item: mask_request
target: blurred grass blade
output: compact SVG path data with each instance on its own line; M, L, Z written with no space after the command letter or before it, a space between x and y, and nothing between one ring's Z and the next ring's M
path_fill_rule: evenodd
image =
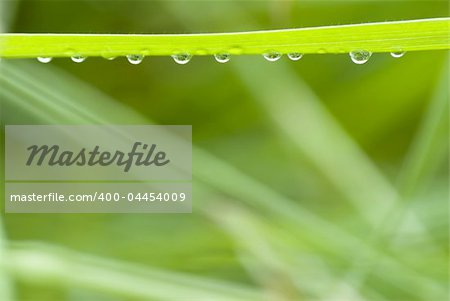
M55 74L51 68L43 68L36 70L32 67L27 67L26 63L13 66L9 64L5 60L3 69L0 75L0 79L5 89L1 90L4 106L13 107L18 112L23 111L32 112L33 116L41 118L41 121L49 122L55 124L63 123L76 124L108 124L114 119L116 123L135 124L147 124L150 122L126 106L105 96L104 94L97 91L86 86L81 90L69 80L60 80L59 76ZM16 114L9 114L4 116L5 123L11 123ZM47 78L44 83L31 74L37 74L38 71L41 78ZM85 97L79 96L76 102L73 99L72 95L80 95L81 91ZM50 83L58 81L58 89L54 89Z
M268 187L263 187L258 183L252 179L248 178L241 174L238 181L239 185L229 185L223 189L225 193L233 192L238 198L246 195L246 200L254 202L258 209L263 203L271 213L276 213L283 220L291 222L291 230L303 237L309 232L315 237L316 243L320 244L326 236L330 240L326 241L334 244L331 250L335 250L347 243L351 254L363 254L370 256L380 255L384 259L378 258L377 264L378 269L373 271L387 286L393 286L402 289L405 294L410 291L411 283L414 282L419 296L424 300L429 300L431 295L438 299L445 298L445 289L441 286L439 282L422 275L416 271L410 270L403 265L400 260L383 255L373 250L383 246L366 245L354 240L354 238L344 233L337 227L323 220L318 221L311 217L311 224L307 223L302 223L303 216L299 216L295 217L298 212L308 212L300 208L289 208L291 200L287 200ZM286 73L275 73L280 67L279 63L275 69L263 71L259 70L255 71L253 65L242 66L244 65L231 64L244 72L247 76L247 80L251 81L250 86L250 91L256 91L254 95L259 100L261 90L264 90L269 95L263 95L265 101L270 102L267 106L269 114L273 114L272 107L277 111L278 102L283 100L280 95L290 94L291 89L298 91L297 84L303 85L302 81L298 79L292 70ZM391 202L397 198L397 193L390 183L387 182L383 175L378 172L377 168L373 168L372 163L358 148L345 134L338 126L338 134L344 134L340 138L344 138L344 145L349 145L362 155L363 159L367 161L363 166L369 167L369 171L374 171L374 179L379 179L382 187L387 189L381 193L381 196L386 191L388 196L393 196L387 202L387 206L381 210L378 210L371 222L382 222L375 216L382 217L390 208ZM201 19L192 18L191 14L186 14L187 5L173 4L167 1L167 7L169 12L175 14L181 23L182 22L188 27L195 23L199 29L206 25ZM236 5L231 4L224 6L226 13L234 15L240 15L241 19L246 19L245 13ZM295 117L292 112L288 112L288 116L292 116L292 126L289 130L289 124L283 120L284 117L280 114L280 123L284 123L288 127L288 131L295 132L298 126L297 123L302 121L299 117ZM332 118L327 118L327 111L322 109L319 102L315 103L305 108L318 107L318 110L314 110L321 118L336 124ZM236 170L229 170L231 166L220 166L223 175L225 172L230 178L233 173L240 173ZM326 143L328 152L332 158L334 146L333 143ZM306 137L310 142L315 140L314 131L311 131ZM340 169L348 174L353 172L348 170L350 166L343 164ZM315 222L322 223L322 227L312 229L308 227ZM210 167L211 171L215 169L214 164L219 162L205 162L205 165ZM369 211L377 209L378 203L367 205ZM293 109L298 108L296 102L302 100L294 98L290 100L294 106ZM210 179L214 179L215 173L209 173L209 183L212 184ZM346 181L338 179L339 175L336 174L337 183L345 183ZM354 189L351 182L347 180L349 190ZM256 76L259 80L250 77L249 71L252 70L252 75ZM264 89L266 85L270 85L275 90ZM381 202L385 201L380 197L380 193L375 195ZM358 198L352 201L365 205ZM257 26L252 20L246 20L246 22ZM370 186L364 185L371 191L377 193ZM298 94L297 97L310 96L307 92L306 95ZM336 166L332 161L331 164L324 164L331 167ZM312 158L321 156L312 153ZM299 115L309 117L301 111ZM207 181L208 174L205 174L203 178ZM267 74L267 79L262 75L265 71ZM344 158L352 158L344 153ZM217 183L215 187L221 187L221 183ZM379 299L377 295L376 299L372 294L371 296L374 300ZM346 258L347 255L341 254L342 258ZM291 84L284 85L285 80ZM292 109L284 107L282 110L287 110ZM305 87L304 91L309 91L308 87ZM319 149L321 154L327 153ZM256 193L247 193L249 190ZM360 199L366 196L361 194ZM323 129L321 133L327 134ZM308 100L314 101L315 97ZM221 9L220 14L225 13ZM321 163L328 163L326 160ZM297 138L299 142L300 144L301 140ZM280 204L286 205L281 207ZM313 97L315 93L311 93ZM280 200L286 200L286 202Z
M443 67L443 73L435 90L435 94L424 117L417 134L412 144L399 177L399 189L407 198L420 188L419 184L424 182L429 174L438 163L441 160L448 156L448 151L449 127L448 129L449 116L448 112L449 108L449 62L447 61Z
M430 179L437 166L448 158L449 143L448 114L448 66L447 61L430 103L428 110L424 115L423 120L413 141L399 176L399 189L401 196L400 200L384 219L382 229L378 230L378 236L387 237L391 235L398 227L405 218L405 211L409 211L410 214L416 214L410 208L404 209L409 206L403 203L410 201L420 190L422 185Z
M349 257L349 253L363 254L369 258L377 258L377 270L372 271L386 282L396 286L404 291L408 291L412 282L421 296L434 296L438 299L446 295L446 289L440 286L440 284L403 264L401 260L385 254L379 247L371 245L347 232L332 223L297 205L295 201L282 195L265 185L244 174L232 166L197 148L194 153L196 165L194 172L196 178L228 195L241 200L254 207L256 211L263 211L290 225L289 229L295 233L307 233L314 238L316 245L325 245L329 252L333 252L342 260L350 262L355 258L353 256ZM219 176L217 170L221 171ZM384 272L389 269L389 273Z
M250 67L244 64L234 64L236 70L253 95L254 100L259 102L273 121L280 134L293 142L295 149L306 155L333 184L353 203L363 217L373 226L378 225L398 196L395 190L378 169L341 127L321 103L315 94L287 65L280 62L276 69L269 69L268 65L255 64Z
M1 267L3 262L7 261L6 252L7 243L7 239L6 234L4 230L3 214L4 208L4 196L2 191L0 198L0 261L0 300L9 301L13 301L13 289L12 282L9 276ZM4 130L3 117L4 111L2 101L0 101L0 125L2 126L0 130L0 155L3 159L4 153ZM4 161L0 159L0 185L4 186ZM0 61L0 73L1 71L2 64Z
M64 57L73 55L96 56L124 56L130 54L155 55L171 55L182 52L198 55L210 55L219 53L242 54L262 54L272 50L281 53L297 52L304 53L346 53L356 50L367 50L373 52L386 52L449 49L450 45L449 34L450 18L429 19L332 26L309 28L265 31L209 34L139 35L79 34L0 34L0 56L7 58Z
M374 226L372 235L376 236L382 229L391 211L398 209L398 203L400 196L393 186L363 152L359 148L321 104L314 94L301 79L286 66L279 63L276 70L266 70L264 65L254 65L250 68L244 65L235 64L238 73L254 95L254 99L260 102L272 118L282 135L294 142L297 149L301 150L343 193L358 208L360 213ZM374 252L361 249L356 257L355 265L360 264L365 268L378 266L381 259ZM422 291L423 301L430 293L438 296L442 295L438 286L430 282L430 286ZM397 284L402 286L408 284L400 278L395 277ZM361 281L365 272L361 272L358 276L352 275ZM266 74L270 74L271 80L266 80ZM374 241L370 241L371 246L376 247ZM280 99L279 95L285 96Z
M12 283L8 273L2 268L3 264L8 261L7 253L6 248L6 236L4 232L3 225L3 217L0 213L0 300L5 301L13 301L13 294Z
M69 288L81 288L129 298L138 298L146 300L176 301L185 300L208 301L212 300L223 301L257 301L264 300L264 296L255 289L225 282L211 280L207 278L156 269L145 268L135 265L112 260L108 260L49 246L27 243L16 244L14 248L5 252L8 260L3 262L1 267L6 269L17 278L30 283L39 284L50 283Z
M218 205L209 207L207 213L233 238L233 242L237 245L236 250L243 264L254 278L273 295L276 300L301 300L310 298L316 300L333 300L362 301L367 300L355 288L334 276L332 270L327 267L326 263L321 260L318 253L314 257L307 250L306 241L301 240L298 236L293 235L292 241L286 238L293 234L283 229L271 229L277 226L239 206L230 204L230 200L225 200ZM384 300L380 295L374 299L375 292L365 288L364 293L371 297L371 300ZM280 238L275 233L283 233L284 237Z
M228 233L236 245L236 251L245 267L246 267L250 274L269 294L274 296L274 300L299 300L303 292L296 285L296 281L293 267L283 260L286 257L278 255L276 252L265 238L262 232L264 232L263 223L256 220L251 214L246 212L242 209L228 204L230 202L223 202L223 204L212 206L208 211L208 215Z
M383 227L379 228L372 239L372 244L379 243L392 244L393 233L397 232L400 228L400 226L408 217L416 219L417 212L404 202L408 201L411 202L411 198L415 192L419 189L419 183L423 183L426 176L429 176L430 166L434 166L444 157L448 156L448 69L445 67L436 88L435 94L424 117L415 140L413 142L400 176L400 191L402 195L401 202L398 202L384 219L383 223ZM367 259L362 256L357 256L354 261L354 265L348 276L356 282L361 282L370 269L370 266L375 264L376 258ZM422 225L418 225L418 231L422 230L421 235L428 246L436 248L426 227L428 223ZM436 206L434 203L427 202L429 207Z
M291 225L291 231L307 232L308 235L313 236L316 243L324 245L345 262L352 259L348 257L349 251L376 255L380 258L379 266L385 268L375 272L383 276L388 282L392 282L406 290L413 285L429 296L442 296L443 289L432 280L409 268L397 260L370 246L366 245L363 241L338 227L330 222L301 207L293 200L282 195L265 185L244 174L234 167L199 148L193 148L195 167L192 172L196 180L196 187L201 187L203 183L210 187L223 192L254 207L257 212L264 212L273 218ZM25 62L3 62L5 67L10 71L0 73L0 82L3 87L0 93L8 91L13 94L21 92L26 94L28 102L36 105L34 109L41 111L50 110L55 120L65 123L93 123L93 121L81 116L69 106L59 99L76 103L89 109L97 116L101 116L117 123L131 121L147 123L139 114L130 110L123 106L124 110L114 110L114 106L121 106L111 99L72 77L50 66L41 66L37 64L29 64ZM50 86L57 79L59 84L54 90L53 106L48 108L39 106L48 101L44 86ZM27 80L33 78L40 84L30 86L21 84L23 79ZM14 105L14 99L10 99L1 94L8 106ZM11 74L15 74L15 81L5 80ZM27 106L19 107L29 114ZM100 123L103 119L99 117L94 123ZM13 119L14 115L8 115L6 119ZM32 76L39 73L39 77ZM38 122L47 122L45 119ZM71 89L65 87L66 83ZM386 275L385 270L390 270Z

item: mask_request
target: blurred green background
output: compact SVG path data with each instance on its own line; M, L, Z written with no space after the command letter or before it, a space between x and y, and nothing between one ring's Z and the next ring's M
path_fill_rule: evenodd
M194 209L192 214L2 214L3 240L0 244L1 297L22 301L61 300L343 300L446 300L448 296L448 180L448 51L409 52L399 59L375 53L365 65L354 65L347 55L306 55L296 63L284 57L278 62L268 62L259 56L235 56L229 63L219 64L211 57L194 57L188 65L177 65L169 57L148 57L139 65L130 65L124 57L110 61L100 58L89 58L80 65L66 59L56 59L45 65L33 60L2 60L0 72L2 124L193 124ZM261 30L427 18L448 16L448 1L87 1L1 1L2 32L33 33L190 33Z

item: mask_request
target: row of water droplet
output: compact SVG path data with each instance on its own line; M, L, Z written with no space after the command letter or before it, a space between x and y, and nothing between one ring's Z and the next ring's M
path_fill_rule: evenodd
M371 52L363 50L357 50L349 53L351 60L356 64L363 64L367 62L370 58L372 54ZM186 64L192 59L192 55L185 53L180 54L172 55L172 57L176 63L181 64ZM142 62L145 56L138 54L131 54L126 56L128 61L132 64L136 65ZM269 52L262 55L267 60L273 62L279 60L282 56L282 54L277 52ZM230 54L224 53L219 54L215 54L214 57L217 62L221 63L225 63L230 61ZM299 61L303 56L303 54L294 52L287 54L288 58L293 61ZM81 55L75 55L71 57L71 61L78 63L85 61L86 57ZM42 63L48 63L52 61L52 57L37 57L38 61ZM400 51L398 52L390 52L391 56L395 58L399 58L403 56L406 52ZM105 57L106 59L111 60L115 59L115 57Z

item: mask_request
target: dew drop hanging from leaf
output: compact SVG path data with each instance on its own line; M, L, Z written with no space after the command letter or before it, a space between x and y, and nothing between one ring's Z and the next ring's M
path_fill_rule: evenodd
M172 57L177 64L187 64L191 59L192 57L193 56L187 53L181 53L179 54L172 55Z
M367 62L370 58L372 54L371 52L364 50L354 50L356 51L351 51L349 54L352 61L356 64L363 64Z

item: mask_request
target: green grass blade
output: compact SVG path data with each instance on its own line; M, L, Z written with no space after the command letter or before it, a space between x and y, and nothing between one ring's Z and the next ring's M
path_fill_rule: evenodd
M437 301L446 291L432 280L425 277L401 263L394 258L366 244L358 238L334 225L330 221L326 220L303 208L294 201L265 185L246 175L234 167L199 148L194 147L194 160L196 164L193 174L197 181L196 186L198 191L202 189L202 182L211 188L243 201L247 205L254 207L255 211L267 213L275 220L284 221L295 234L307 232L313 236L317 244L325 245L344 261L348 260L348 250L356 250L365 254L378 257L380 270L375 273L382 275L388 282L393 283L406 290L412 285L421 291L425 296L434 296ZM92 112L97 112L96 116L103 116L115 121L138 120L139 114L121 110L119 115L113 117L113 111L114 101L84 84L50 66L41 66L37 64L28 64L24 62L4 62L5 69L0 74L0 80L4 88L0 92L2 96L7 90L16 93L22 90L28 94L29 103L44 104L47 100L48 95L43 87L48 86L55 78L59 78L60 83L55 91L54 110L56 120L74 123L100 123L106 121L99 117L94 120L88 119L67 105L63 95L72 101L90 108ZM21 84L25 81L35 78L39 85L31 86ZM13 73L15 81L6 81ZM35 110L49 110L36 105ZM9 105L12 100L5 96L6 101ZM391 271L384 276L386 270ZM25 111L29 107L22 107ZM72 86L66 88L66 84Z
M181 300L192 300L207 301L211 300L224 301L252 301L263 300L263 295L258 289L228 282L209 279L193 275L146 267L142 267L135 264L105 259L71 251L53 246L33 243L14 244L7 252L8 260L0 266L10 271L16 278L21 279L29 283L41 284L52 283L64 287L74 288L74 287L121 296L125 298L135 298L146 300L176 301Z
M437 165L442 164L443 159L448 156L448 141L449 133L448 124L449 120L448 116L449 94L448 96L449 87L448 60L444 66L444 71L436 88L436 92L424 117L419 129L416 137L406 158L402 172L399 177L399 189L405 197L411 197L420 188L420 184L427 181Z
M196 55L209 55L219 53L242 54L261 54L270 51L276 51L280 53L298 52L303 53L344 53L356 50L367 50L373 52L386 52L449 49L450 18L436 18L429 19L320 27L295 29L229 33L205 34L170 34L144 35L122 34L118 35L104 34L0 34L0 56L7 58L20 58L44 56L55 57L65 57L77 54L88 56L122 56L130 54L155 55L171 55L175 53L185 52Z
M395 190L373 163L325 108L315 94L289 67L290 66L279 63L276 70L270 70L265 66L260 64L249 67L242 64L235 64L236 71L249 90L265 110L282 138L290 140L295 150L305 155L354 206L358 209L360 213L372 226L376 227L397 198L397 194ZM266 74L271 74L272 79L268 82ZM262 81L265 85L259 85ZM278 95L283 95L282 99ZM377 204L376 208L372 204Z
M0 296L0 300L8 301L12 301L13 299L13 293L12 286L8 273L3 269L1 267L3 263L7 261L6 248L6 238L3 227L2 216L0 216Z
M2 262L7 261L6 251L7 245L7 238L4 227L3 217L3 194L0 197L0 209L2 213L0 213L0 300L9 301L13 301L13 289L11 280L8 274L1 268ZM0 130L0 157L4 155L4 129ZM4 185L4 172L3 174L4 166L4 162L0 160L0 185ZM4 113L3 108L0 102L0 119L2 119ZM3 126L3 122L1 122L2 126Z
M260 218L258 219L246 210L235 205L231 205L227 202L223 202L219 205L213 206L208 211L209 216L232 238L236 247L236 251L243 265L255 281L272 295L277 296L277 300L299 300L304 289L297 285L296 269L286 261L286 257L277 252L265 236L265 225Z

